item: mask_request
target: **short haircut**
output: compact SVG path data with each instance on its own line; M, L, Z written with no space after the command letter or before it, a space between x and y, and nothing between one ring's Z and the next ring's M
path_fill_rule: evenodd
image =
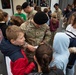
M3 12L4 17L7 17L8 15L8 13L7 12Z
M55 8L55 6L59 6L58 2L57 4L56 2L54 5Z
M4 17L3 12L0 12L0 21L4 21Z
M16 10L21 9L22 9L21 5L17 5L16 8Z
M37 12L41 12L41 7L39 6L35 6L34 8Z
M24 24L24 20L19 16L11 16L11 18L10 22L14 25L20 26L23 22Z
M24 2L22 5L22 9L28 8L26 7L29 6L28 2Z
M21 28L15 25L11 25L13 26L8 26L8 28L6 30L6 35L8 40L14 39L15 41L18 37L20 32L22 32L22 33L24 32L20 29Z
M44 11L46 13L48 13L48 8L44 8L43 12Z

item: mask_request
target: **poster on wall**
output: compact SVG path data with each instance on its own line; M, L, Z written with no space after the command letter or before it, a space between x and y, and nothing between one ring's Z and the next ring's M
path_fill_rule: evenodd
M10 1L11 0L1 0L3 10L4 9L10 9L11 8Z
M40 0L40 6L43 7L47 7L48 5L48 0Z

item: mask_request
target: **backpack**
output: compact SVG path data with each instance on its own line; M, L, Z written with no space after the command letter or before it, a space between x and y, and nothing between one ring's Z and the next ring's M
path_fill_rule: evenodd
M68 30L65 31L69 33L65 33L70 37L70 42L69 47L76 47L76 35L70 31L66 31ZM75 53L71 53L69 57L69 61L67 67L67 68L71 69L73 66L75 62L76 58L76 54Z

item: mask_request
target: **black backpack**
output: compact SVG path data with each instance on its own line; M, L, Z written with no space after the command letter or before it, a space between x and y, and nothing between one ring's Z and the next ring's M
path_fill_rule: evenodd
M76 35L70 31L68 31L66 30L66 32L68 32L68 33L66 33L70 37L70 44L69 44L69 49L70 47L76 47ZM75 62L76 59L76 54L75 53L71 53L69 57L69 62L68 62L67 68L71 69L73 66ZM74 37L71 37L74 36ZM70 35L70 34L72 34ZM71 35L73 35L71 36Z

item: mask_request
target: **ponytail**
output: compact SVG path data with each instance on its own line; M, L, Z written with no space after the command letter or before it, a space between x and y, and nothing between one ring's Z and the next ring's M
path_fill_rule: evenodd
M48 67L50 62L51 62L52 58L53 51L52 47L51 47L47 44L41 44L41 46L40 44L36 50L35 55L40 66L43 73L49 73L50 72L50 68Z
M41 68L43 73L49 73L50 69L48 66L50 61L49 56L46 54L44 54L42 58L42 63Z

